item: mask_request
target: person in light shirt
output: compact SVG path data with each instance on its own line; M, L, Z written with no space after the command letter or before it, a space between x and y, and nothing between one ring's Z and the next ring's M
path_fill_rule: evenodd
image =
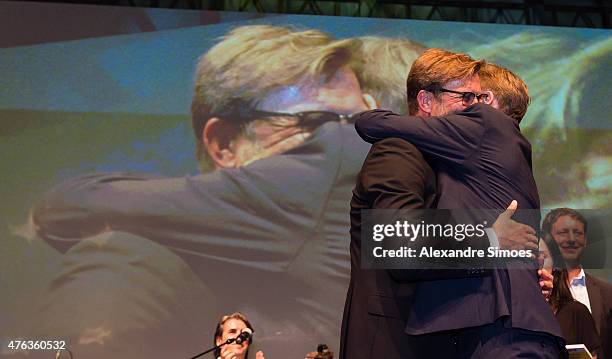
M542 230L546 239L557 245L567 268L569 289L574 298L588 308L592 315L603 346L603 358L612 358L612 284L589 274L585 273L581 260L588 242L587 237L588 224L584 216L577 211L569 208L557 208L548 213L542 222Z

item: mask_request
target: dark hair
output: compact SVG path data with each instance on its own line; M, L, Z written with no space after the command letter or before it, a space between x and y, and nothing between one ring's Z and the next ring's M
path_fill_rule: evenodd
M549 256L551 257L553 264L553 269L562 269L567 267L566 263L556 242L553 238L551 234L545 231L541 240L543 240L548 248L549 252Z
M566 304L574 301L571 291L568 284L569 280L569 277L565 263L556 242L554 241L549 233L545 233L543 239L548 247L550 255L553 261L553 288L549 300L549 304L552 308L555 313Z
M553 288L549 299L549 303L551 306L554 312L556 312L566 304L574 301L571 291L568 284L568 280L569 276L566 268L555 268L553 271Z
M223 333L223 327L226 322L231 319L236 319L240 320L245 323L246 327L250 329L254 332L254 330L251 324L248 320L245 315L239 312L235 312L228 315L224 315L217 324L214 335L213 340L213 345L217 345L216 340L222 337ZM214 351L215 358L219 357L221 353L221 349L219 348ZM248 338L249 348L252 343L252 336ZM248 349L247 347L246 356L248 358Z

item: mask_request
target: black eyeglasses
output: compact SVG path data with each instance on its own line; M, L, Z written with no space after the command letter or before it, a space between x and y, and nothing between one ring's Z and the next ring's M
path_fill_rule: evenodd
M477 94L473 92L463 92L445 89L441 88L436 90L438 92L444 92L456 94L461 95L462 103L465 106L469 106L474 103L474 99L477 99L478 102L482 102L487 100L488 98L488 94L484 93L480 94Z
M226 115L229 117L242 120L246 122L258 119L267 118L279 118L279 119L271 122L273 125L281 127L317 127L327 122L354 123L356 113L348 115L335 113L330 111L308 111L293 113L274 112L254 110L246 110Z

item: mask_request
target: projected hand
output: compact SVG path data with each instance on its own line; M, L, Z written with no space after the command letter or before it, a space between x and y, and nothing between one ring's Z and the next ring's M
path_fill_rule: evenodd
M274 128L270 127L262 127L256 130L260 138L259 145L260 149L257 153L253 155L249 161L245 165L259 159L286 152L302 144L305 140L311 136L311 132L299 127Z

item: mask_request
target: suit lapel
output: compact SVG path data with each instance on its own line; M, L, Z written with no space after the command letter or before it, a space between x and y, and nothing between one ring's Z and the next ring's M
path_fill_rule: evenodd
M593 318L595 322L598 332L600 332L602 316L602 298L601 291L596 282L591 276L587 274L586 277L586 285Z

